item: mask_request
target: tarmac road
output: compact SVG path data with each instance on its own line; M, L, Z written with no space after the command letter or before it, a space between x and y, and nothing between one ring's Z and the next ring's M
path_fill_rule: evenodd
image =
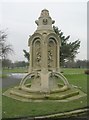
M9 77L3 78L2 81L2 88L8 88L8 87L16 85L20 83L21 79L22 78L16 78L11 76Z

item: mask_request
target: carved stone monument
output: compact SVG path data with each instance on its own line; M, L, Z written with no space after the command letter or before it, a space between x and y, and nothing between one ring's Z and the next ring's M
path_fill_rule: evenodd
M41 14L39 18L35 22L37 25L37 29L32 36L31 35L28 41L28 46L30 46L30 59L29 63L30 65L28 74L21 80L20 85L10 89L7 91L6 91L4 95L11 97L18 100L25 101L36 100L40 99L45 100L61 100L75 99L79 97L81 97L81 95L85 95L82 91L76 88L69 84L67 80L60 72L60 52L61 40L54 31L52 26L55 22L50 16L48 10L45 9L41 11Z

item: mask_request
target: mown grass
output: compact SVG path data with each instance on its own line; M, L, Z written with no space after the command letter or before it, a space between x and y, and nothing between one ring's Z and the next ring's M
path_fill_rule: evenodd
M73 74L71 75L70 73L69 75L65 75L69 82L69 83L78 87L81 89L83 90L81 91L87 92L87 75L83 74Z
M75 109L82 108L87 106L87 97L81 98L77 100L70 101L69 103L66 102L62 104L62 103L49 101L41 102L30 102L28 103L22 102L3 96L2 99L3 102L2 103L3 108L1 109L3 109L2 114L3 118L17 117L24 116L34 116L45 115L49 114L58 113L66 111L74 110ZM87 93L87 75L84 74L84 69L63 69L63 73L67 78L70 84L72 84L79 87L80 89L86 93Z
M79 69L81 68L61 68L61 71L65 74L84 74L84 71L87 69L83 68Z
M0 96L0 116L0 120L2 117L2 96ZM2 94L2 89L0 87L0 95Z
M17 68L7 69L9 68L4 68L2 69L2 73L23 73L28 72L28 68L24 67L15 67ZM62 70L64 74L73 74L71 73L75 74L73 73L77 74L81 74L79 73L83 74L86 69L74 68L61 68L61 72Z
M13 117L28 116L35 116L44 115L56 113L67 111L76 109L81 108L87 106L87 98L85 97L86 98L81 98L77 100L71 101L68 103L66 103L66 102L62 104L63 103L53 102L31 102L27 103L23 102L19 102L10 98L4 97L3 98L3 117Z
M7 69L3 68L2 70L2 73L23 73L28 72L28 68L24 67L16 67L11 69Z
M9 76L6 74L0 74L0 78L5 78Z

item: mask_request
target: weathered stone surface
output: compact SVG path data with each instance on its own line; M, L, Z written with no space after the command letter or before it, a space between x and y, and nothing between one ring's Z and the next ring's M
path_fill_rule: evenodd
M43 10L42 11L40 17L35 21L38 27L37 28L37 29L32 36L30 36L28 43L28 44L30 47L30 62L29 71L30 73L34 71L38 71L36 72L41 76L37 76L39 77L39 80L38 79L38 77L37 79L35 74L35 78L34 83L33 82L31 88L34 89L36 89L32 87L38 87L37 83L40 85L39 86L39 91L44 92L50 92L50 87L52 86L56 86L57 88L54 89L56 89L58 88L58 86L56 82L54 82L52 77L50 81L50 73L52 73L52 71L58 72L60 71L60 67L59 65L60 61L58 60L60 60L59 55L61 42L59 41L61 41L59 37L57 36L53 30L52 25L54 23L54 19L53 21L52 19L49 15L49 11L45 9ZM53 85L52 85L52 81L53 83ZM37 72L40 71L39 73ZM38 82L38 81L40 82L38 83Z
M31 35L28 41L28 46L30 46L30 59L29 63L30 63L29 69L29 73L22 79L19 86L11 89L5 92L4 95L11 97L18 100L24 101L39 100L48 100L46 99L53 100L60 100L64 101L67 100L79 99L77 98L87 95L77 88L76 89L68 83L68 81L60 72L60 58L59 54L60 52L61 40L53 30L52 25L55 21L49 16L49 11L45 9L43 10L42 11L40 17L35 21L38 27L37 28L37 29L32 36Z

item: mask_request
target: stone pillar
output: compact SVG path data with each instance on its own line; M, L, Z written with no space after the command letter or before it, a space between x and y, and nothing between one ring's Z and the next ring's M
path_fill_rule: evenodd
M48 73L45 69L40 73L41 77L41 92L49 92L49 71Z
M30 46L30 58L29 65L30 63L29 72L32 72L32 60L33 62L32 55L32 43Z
M30 49L30 67L29 72L31 73L33 70L35 74L34 83L31 84L33 84L37 87L39 88L40 92L49 92L50 90L50 85L52 82L49 77L52 72L52 71L57 72L59 72L59 47L60 41L57 35L53 30L52 25L54 22L50 16L49 15L49 11L44 9L45 10L42 10L41 14L37 21L36 22L37 26L38 26L36 31L35 32L30 38L29 42L30 44L29 43ZM37 47L39 40L40 42L40 49L41 50L37 51L38 47ZM38 59L38 54L40 51L40 59ZM39 79L39 86L38 84L37 79ZM38 78L36 74L37 73L39 74ZM56 82L54 86L57 86ZM33 89L32 86L31 89ZM40 79L39 77L40 75ZM37 84L38 86L36 86Z
M60 47L59 49L60 45L57 45L57 72L60 72L60 63L59 65L60 59Z
M42 38L42 59L41 64L42 62L41 67L42 69L40 70L44 71L48 71L47 60L47 44L45 42L46 34L43 33Z

